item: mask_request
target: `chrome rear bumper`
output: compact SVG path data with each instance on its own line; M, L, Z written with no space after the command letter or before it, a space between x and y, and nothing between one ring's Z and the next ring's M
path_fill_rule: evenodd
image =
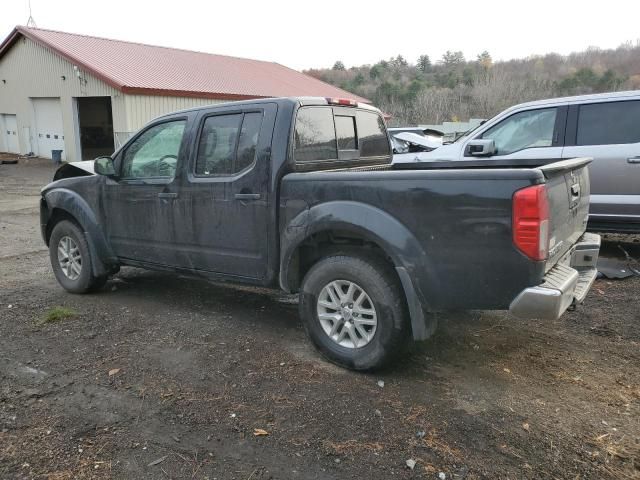
M545 275L543 283L523 290L512 302L509 309L514 315L523 318L530 318L554 320L559 318L571 305L581 303L586 296L597 275L596 265L600 247L600 236L592 233L585 233L576 244L572 250Z

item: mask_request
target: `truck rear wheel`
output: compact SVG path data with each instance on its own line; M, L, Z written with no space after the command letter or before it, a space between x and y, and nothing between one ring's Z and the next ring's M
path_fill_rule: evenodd
M323 258L309 270L302 283L300 295L300 314L307 332L315 346L329 360L341 366L356 370L372 370L389 364L405 347L409 339L409 328L404 297L398 281L391 267L376 257L343 255L337 255Z
M93 275L89 246L84 234L80 228L72 222L67 220L62 220L54 226L49 242L50 258L55 277L63 288L72 293L84 293L101 288L106 283L107 277L103 276L97 277Z

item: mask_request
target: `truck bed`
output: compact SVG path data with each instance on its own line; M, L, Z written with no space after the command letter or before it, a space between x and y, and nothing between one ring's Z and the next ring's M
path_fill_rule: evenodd
M395 231L395 246L413 266L411 274L422 284L423 303L434 309L506 309L515 296L525 288L541 283L545 273L564 255L585 231L582 217L586 218L588 210L588 175L585 168L590 159L578 159L539 166L525 167L502 161L500 167L472 162L429 162L425 164L408 164L402 168L367 167L336 171L295 173L284 176L281 191L283 245L287 242L287 226L301 222L316 225L341 220L348 230L350 224L357 225L363 216L368 221L375 221L381 214L397 221L397 226L392 221L387 228ZM532 261L515 248L512 237L512 199L515 191L535 184L547 184L551 213L551 236L557 246L547 261ZM584 194L584 199L572 207L569 189L574 174ZM340 205L337 209L326 208L329 204Z

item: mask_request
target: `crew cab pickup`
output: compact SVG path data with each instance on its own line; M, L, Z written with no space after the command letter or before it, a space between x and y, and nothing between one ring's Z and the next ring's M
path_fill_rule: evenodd
M407 342L429 338L436 326L435 311L478 309L511 310L516 316L555 320L569 307L582 301L595 278L600 237L586 232L589 201L588 159L569 159L545 165L509 163L477 163L407 164L401 169L391 165L392 152L381 111L349 100L316 98L281 98L237 102L176 112L153 120L112 156L95 159L93 173L67 165L57 172L56 180L42 189L41 224L55 276L66 290L80 294L99 288L123 265L163 270L218 281L272 287L299 294L299 313L312 342L329 360L349 368L364 370L380 367L396 357Z

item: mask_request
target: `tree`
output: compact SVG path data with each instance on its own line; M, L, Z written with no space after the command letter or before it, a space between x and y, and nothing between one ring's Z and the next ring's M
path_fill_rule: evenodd
M428 55L424 54L419 57L417 62L417 66L419 70L425 73L429 72L431 68L431 63L430 59Z
M600 76L592 68L584 67L578 70L571 75L567 76L557 83L557 89L564 94L575 94L597 92L612 91L620 89L628 78L617 75L615 71L608 69Z
M455 118L487 118L512 105L532 100L574 94L640 88L640 44L634 42L615 49L602 49L592 48L565 56L558 54L547 54L505 61L494 61L489 52L480 50L467 61L461 51L450 50L434 59L426 55L419 56L416 63L408 63L401 54L369 65L342 69L344 63L336 62L335 68L308 70L307 74L371 99L379 107L393 116L393 122L398 125L436 123Z
M393 67L406 67L408 66L408 62L406 60L403 56L399 54L397 57L393 58L390 59L389 64Z
M473 70L472 69L467 67L468 68L464 68L463 72L463 76L462 79L464 84L468 86L473 86L474 82L473 74Z
M603 74L598 81L596 86L598 90L602 92L619 90L627 80L627 78L623 76L618 76L612 69L607 69Z
M486 50L485 50L477 56L477 60L480 65L485 68L488 68L492 66L492 58L488 51Z
M362 73L358 73L354 79L353 78L352 84L357 87L365 83L365 78L363 74Z
M332 68L333 70L342 71L346 70L343 62L338 60L338 61L335 62Z
M400 87L396 84L389 82L383 82L376 90L376 94L377 98L387 102L391 102L394 101L400 97L402 93Z
M416 79L414 79L409 85L404 93L403 98L406 102L410 102L414 100L418 95L424 86L422 82Z
M460 51L453 52L448 50L443 55L441 60L444 66L449 67L453 67L458 66L465 62L464 54Z

